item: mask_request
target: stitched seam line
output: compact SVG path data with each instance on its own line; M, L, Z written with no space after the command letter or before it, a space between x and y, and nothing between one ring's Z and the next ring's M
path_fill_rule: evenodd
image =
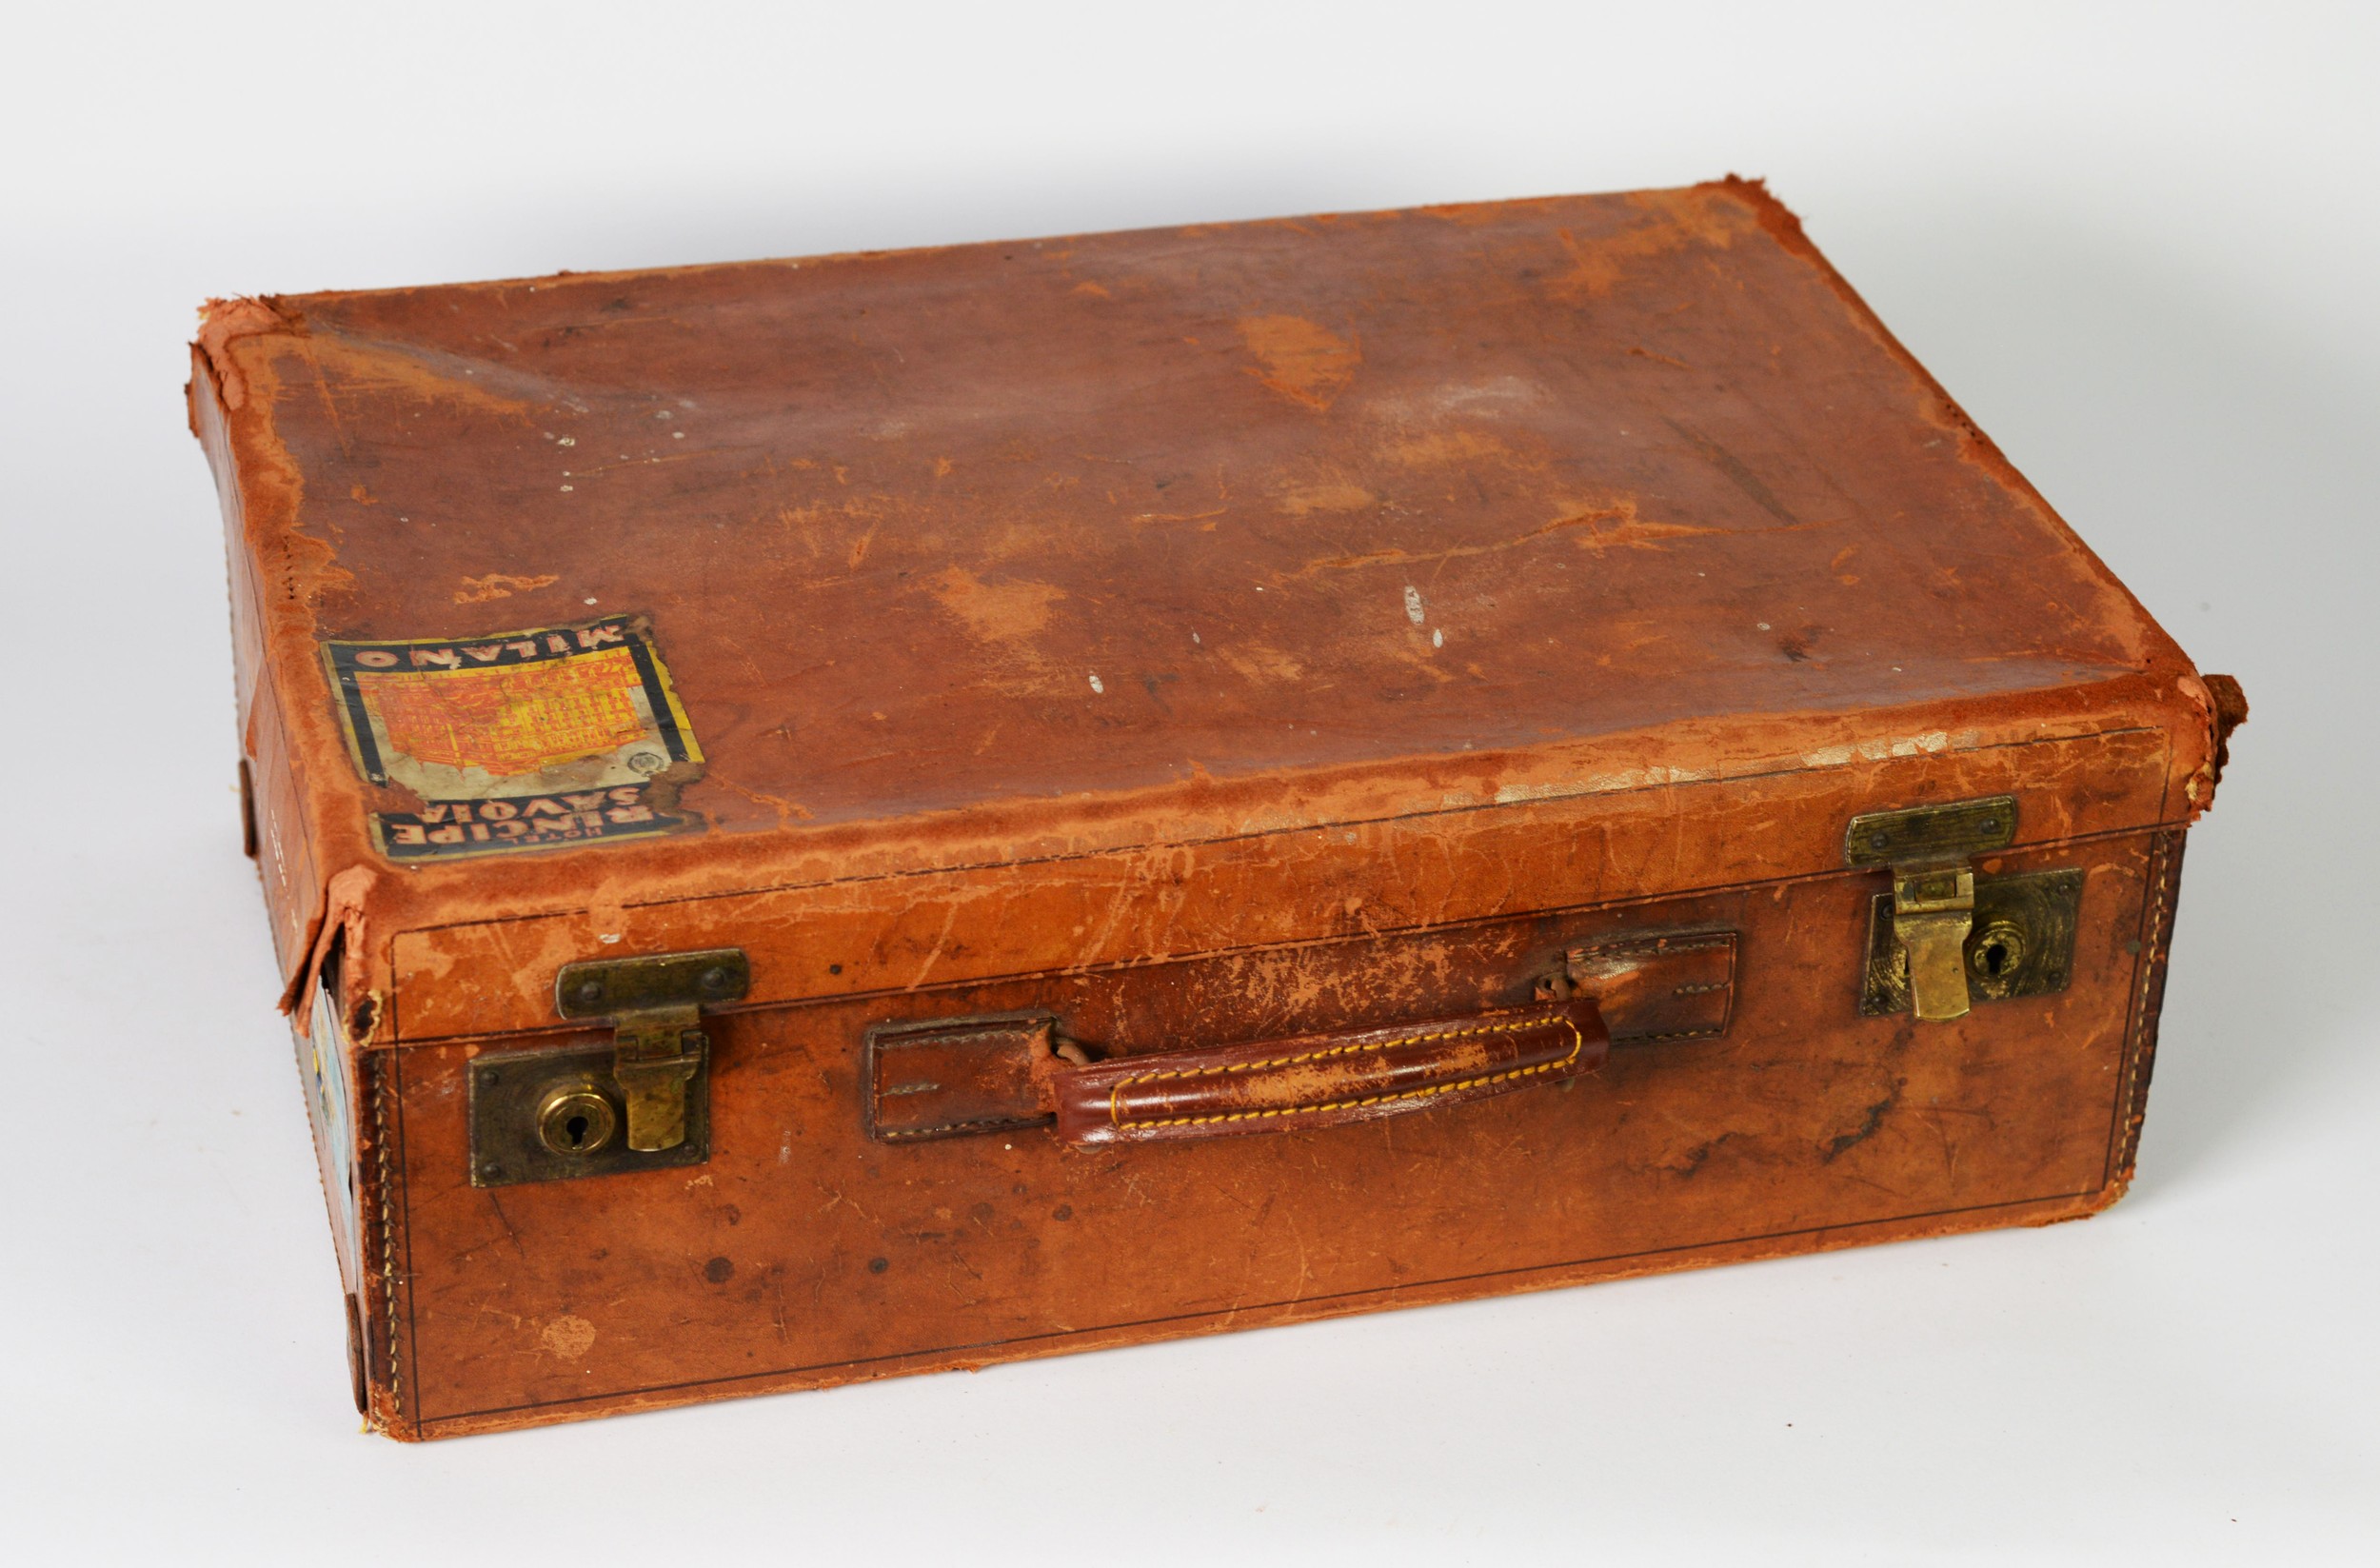
M387 1122L387 1067L373 1072L373 1100L375 1133L376 1200L381 1233L382 1273L388 1349L388 1369L393 1416L401 1421L404 1415L398 1346L398 1300L396 1287L394 1229L390 1200L390 1181Z
M1294 1062L1360 1049L1376 1049L1401 1043L1543 1027L1557 1023L1570 1031L1571 1049L1554 1061L1482 1077L1468 1078L1403 1092L1311 1104L1198 1116L1123 1121L1113 1091L1110 1097L1112 1124L1121 1130L1177 1125L1197 1125L1317 1113L1429 1098L1465 1088L1478 1087L1559 1069L1570 1064L1583 1050L1583 1035L1567 1018L1423 1034L1364 1046L1346 1046L1278 1060ZM1188 1069L1180 1072L1140 1075L1142 1079L1197 1075ZM1244 1064L1251 1067L1277 1063L1267 1062ZM1207 1072L1245 1069L1206 1069Z
M1353 1043L1250 1062L1159 1071L1129 1075L1117 1081L1116 1089L1134 1082L1191 1077L1213 1076L1287 1065L1358 1052L1378 1050L1436 1040L1448 1040L1551 1026L1561 1020L1546 1018L1421 1033L1384 1041Z
M1652 938L1587 946L1576 950L1582 956L1636 952L1682 952L1705 950L1732 945L1733 937L1725 932L1691 938Z
M1039 1115L1031 1117L1003 1117L969 1120L913 1128L890 1129L879 1128L877 1136L885 1141L915 1139L938 1134L990 1127L1030 1127L1042 1119Z
M2155 897L2152 906L2149 944L2141 965L2140 991L2136 1002L2132 1048L2127 1088L2127 1117L2138 1121L2137 1088L2140 1047L2150 1028L2149 997L2163 959L2166 925L2166 908L2172 881L2168 863L2170 857L2166 844L2160 841L2155 870Z

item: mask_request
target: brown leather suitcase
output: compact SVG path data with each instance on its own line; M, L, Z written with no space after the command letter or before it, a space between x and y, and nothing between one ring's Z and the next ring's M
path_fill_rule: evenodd
M346 1277L359 1404L393 1437L432 1437L2094 1212L2128 1183L2151 1065L2185 829L2211 802L2240 694L2192 665L1866 308L1760 186L1735 180L1683 189L520 282L216 303L204 317L189 401L228 523L245 792Z

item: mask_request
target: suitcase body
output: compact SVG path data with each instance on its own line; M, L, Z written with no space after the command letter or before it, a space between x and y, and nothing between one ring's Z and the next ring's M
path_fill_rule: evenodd
M1763 189L1738 182L1667 191L645 273L218 304L202 328L190 404L228 518L244 781L347 1291L358 1402L391 1436L418 1439L2096 1211L2130 1180L2187 827L2211 800L2239 694L2192 665L1856 300Z

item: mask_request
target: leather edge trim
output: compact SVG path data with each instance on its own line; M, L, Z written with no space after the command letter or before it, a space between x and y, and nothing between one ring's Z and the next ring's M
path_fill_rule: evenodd
M365 1275L377 1288L377 1313L367 1312L365 1364L371 1394L386 1394L385 1401L371 1398L367 1415L367 1423L392 1436L407 1438L402 1372L397 1265L396 1175L392 1161L388 1100L400 1059L393 1053L384 1056L359 1051L358 1068L369 1072L373 1135L370 1155L373 1232L377 1232L377 1269Z
M2142 951L2121 1088L2117 1100L2106 1180L2111 1186L2128 1186L2134 1173L2156 1050L2186 839L2184 829L2161 831L2154 840L2142 926Z

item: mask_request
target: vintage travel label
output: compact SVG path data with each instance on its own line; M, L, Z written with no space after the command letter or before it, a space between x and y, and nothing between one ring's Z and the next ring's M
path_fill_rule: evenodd
M420 810L372 812L373 836L383 852L399 861L446 858L649 836L697 825L670 807L703 757L646 627L640 618L613 616L587 622L455 641L327 642L323 652L355 764L369 782L407 790L420 799Z

